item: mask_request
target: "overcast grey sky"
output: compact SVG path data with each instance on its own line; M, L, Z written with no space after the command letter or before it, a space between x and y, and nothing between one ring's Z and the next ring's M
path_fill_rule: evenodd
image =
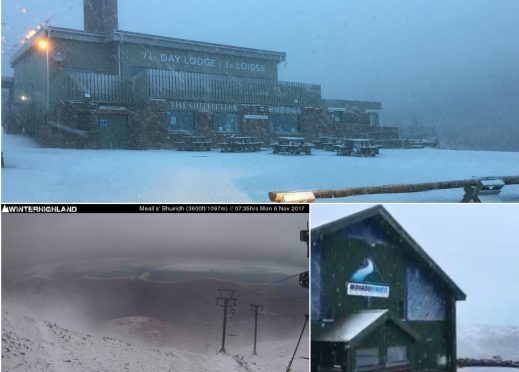
M102 270L119 270L129 267L182 271L195 271L240 272L251 270L261 273L278 272L292 274L305 270L308 264L305 244L299 241L299 231L306 228L307 214L97 214L48 214L44 215L14 214L2 214L2 269L9 274L47 274L56 269L77 271Z
M517 287L519 280L519 245L518 241L519 221L519 204L385 204L384 206L406 230L461 288L467 295L466 302L458 302L458 319L461 324L479 323L483 324L518 325L517 310L519 306L519 297ZM319 205L312 205L311 226L315 227L367 208L373 205L341 205L333 204Z
M158 0L119 0L119 28L124 30L288 52L287 64L280 66L280 78L286 80L321 83L324 98L379 100L383 102L383 123L410 124L415 116L421 124L436 125L459 141L463 138L458 133L499 141L503 137L514 137L502 140L510 147L519 137L519 109L516 103L519 98L519 2L515 0L391 0L290 0L282 1L204 0L174 1ZM48 19L52 25L82 29L82 0L3 0L2 4L3 58L3 74L9 73L6 61L13 51L13 47L27 31ZM481 132L467 132L464 127L481 128Z

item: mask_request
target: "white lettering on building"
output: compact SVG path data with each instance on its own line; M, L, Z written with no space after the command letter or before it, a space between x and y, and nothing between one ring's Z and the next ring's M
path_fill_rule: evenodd
M237 70L259 73L266 73L266 65L257 63L253 63L242 61L233 62L227 61L220 63L216 58L210 57L202 57L185 55L162 53L153 53L149 51L142 52L143 60L154 62L158 64L162 63L175 64L179 65L181 64L191 66L198 66L212 68L223 67L224 69Z

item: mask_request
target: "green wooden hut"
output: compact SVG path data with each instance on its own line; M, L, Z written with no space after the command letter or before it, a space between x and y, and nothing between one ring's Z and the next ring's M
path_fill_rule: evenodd
M456 371L456 301L465 299L465 294L386 210L381 206L376 206L313 229L311 233L312 347L312 371Z

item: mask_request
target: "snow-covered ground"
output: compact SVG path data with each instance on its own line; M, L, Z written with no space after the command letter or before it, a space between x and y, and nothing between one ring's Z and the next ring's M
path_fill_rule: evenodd
M402 149L382 150L381 155L375 158L340 157L331 152L317 150L310 156L273 155L270 150L253 153L222 153L217 150L209 152L180 152L172 150L85 150L41 148L25 136L3 134L2 149L6 166L2 170L2 201L10 202L267 202L269 191L292 190L308 190L436 181L470 178L474 176L519 175L519 152L500 152L427 149L406 150ZM461 188L408 194L374 195L337 199L335 201L368 202L458 202L463 194ZM519 185L505 186L501 197L507 201L519 201Z
M216 372L265 372L285 370L288 363L287 355L291 355L294 347L293 340L260 343L257 348L262 351L259 356L250 356L250 350L244 350L225 355L211 351L195 353L170 347L150 346L135 344L111 337L95 335L64 328L53 322L31 318L4 311L2 317L2 371L51 371L55 372L94 371L138 371L203 372L207 371ZM299 356L308 354L308 342L304 341L294 362L292 371L297 372L308 371L308 361Z

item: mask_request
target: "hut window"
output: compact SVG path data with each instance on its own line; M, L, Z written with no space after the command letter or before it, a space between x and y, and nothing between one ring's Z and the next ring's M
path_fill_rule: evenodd
M356 368L365 368L379 365L379 348L367 348L365 349L357 349L355 352L355 364Z
M445 295L441 293L437 286L420 268L411 266L407 270L406 274L407 278L407 320L420 321L438 321L445 320L446 308L445 299Z
M269 119L271 124L272 132L293 133L300 131L300 121L298 115L276 114L270 114Z
M387 348L387 365L403 364L408 362L407 350L407 346L392 346Z
M186 111L169 111L168 114L168 129L171 131L179 131L177 130L192 131L194 128L194 117L192 112Z
M214 127L215 131L220 132L236 132L237 114L221 113L214 113Z
M323 276L321 268L323 267L324 263L322 255L322 250L315 239L314 241L313 239L311 249L311 271L312 275L311 286L311 315L313 319L319 319L323 318L323 296L324 292L323 283Z

